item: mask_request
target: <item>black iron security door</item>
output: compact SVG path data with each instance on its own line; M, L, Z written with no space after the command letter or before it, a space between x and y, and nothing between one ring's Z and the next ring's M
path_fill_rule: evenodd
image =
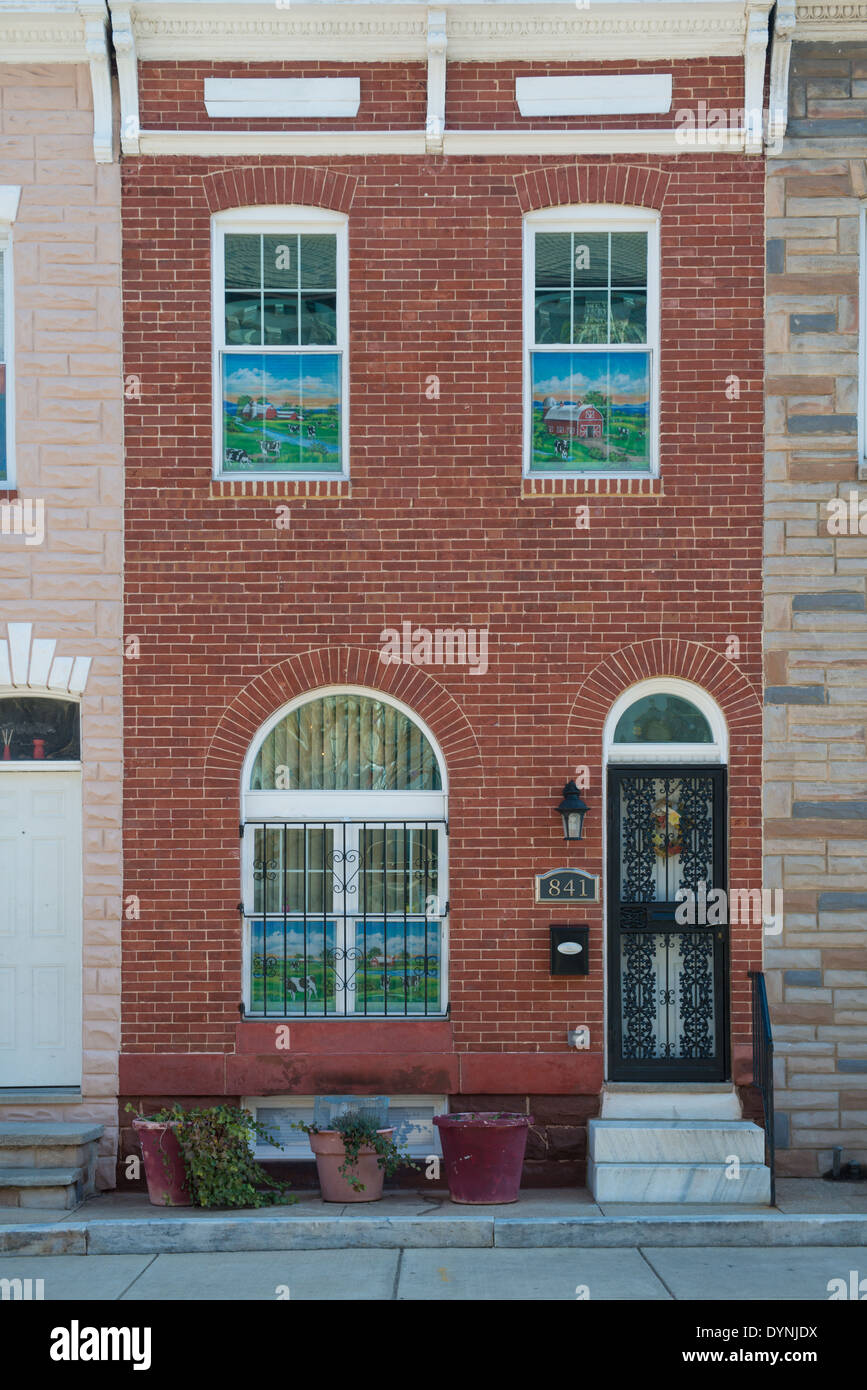
M725 831L725 768L643 765L609 770L608 834L609 1079L624 1081L720 1081L728 1079L728 900L712 890L727 889Z

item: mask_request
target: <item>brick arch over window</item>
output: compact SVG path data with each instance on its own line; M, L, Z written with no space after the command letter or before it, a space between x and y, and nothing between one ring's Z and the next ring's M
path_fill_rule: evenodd
M556 206L594 204L639 206L658 210L662 208L670 176L668 172L656 167L616 164L602 165L595 163L554 166L533 170L515 176L516 193L523 213Z
M291 698L326 686L343 685L361 686L390 695L404 703L427 724L437 740L447 766L450 788L460 779L476 787L484 784L484 768L475 732L454 698L427 672L412 666L381 664L378 652L357 648L317 649L288 659L257 676L233 701L220 718L205 759L205 784L217 802L224 796L237 803L240 773L248 747L262 724Z
M284 165L255 165L233 168L201 176L203 188L210 213L246 206L289 205L320 207L347 213L351 207L358 181L355 176L329 169L288 164Z
M745 755L747 743L753 745L760 740L762 709L760 696L753 685L733 663L707 646L692 641L655 639L632 644L609 655L587 675L576 696L570 712L567 731L570 751L582 747L601 750L604 723L614 701L632 685L649 678L677 677L693 682L714 698L724 714L729 730L730 762L736 765Z

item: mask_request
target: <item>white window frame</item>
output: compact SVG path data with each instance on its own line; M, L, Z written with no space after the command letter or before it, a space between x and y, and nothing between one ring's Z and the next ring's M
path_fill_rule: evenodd
M306 1022L374 1018L379 1021L429 1019L447 1016L449 1000L449 894L448 787L445 761L433 732L411 707L377 689L352 685L330 685L297 695L268 718L251 741L241 771L241 800L243 833L241 859L241 882L244 923L242 958L244 1003L250 1019L276 1019L277 1015L250 1014L250 934L247 925L253 915L253 868L255 831L265 823L303 822L337 831L345 824L347 849L358 849L358 823L367 821L372 830L378 821L409 823L409 828L437 827L439 832L437 890L440 912L427 920L440 923L440 1013L347 1014L291 1016ZM248 790L254 764L265 737L294 709L330 695L355 694L387 704L402 713L425 735L436 758L441 784L440 791L356 791L288 790L256 791ZM341 896L336 894L330 911L348 927L351 917ZM339 1007L344 1007L344 994L340 991Z
M213 215L211 221L212 309L213 476L217 479L294 480L344 479L349 477L349 361L348 246L348 217L332 210L292 205L276 207L250 207L225 211ZM339 355L341 359L341 471L251 470L225 472L223 466L223 408L221 358L224 352L266 356L269 352L287 356L302 352L310 354ZM337 343L325 345L301 345L288 351L281 347L227 345L225 341L225 238L227 234L285 234L336 234Z
M3 357L5 368L6 479L0 480L0 492L15 490L17 484L15 462L15 385L14 362L14 308L13 297L14 285L11 237L6 234L0 234L0 250L3 254Z
M862 477L867 476L867 203L861 203L859 214L858 319L858 417L857 421L859 473Z
M525 214L523 230L523 473L525 477L587 478L602 477L616 478L655 477L659 474L660 327L660 215L657 211L633 207L593 204L550 208ZM531 470L532 426L532 355L536 352L584 352L625 352L645 351L649 353L650 405L648 424L649 471L605 469ZM535 235L539 232L567 232L646 231L648 235L647 252L647 344L579 344L535 345Z
M603 741L605 763L630 764L652 763L667 764L688 763L726 764L728 757L728 728L723 713L711 696L698 685L680 678L653 678L639 682L622 693L611 707L605 722ZM713 736L713 743L655 743L615 744L614 736L620 717L638 700L655 694L674 694L694 704L707 719Z

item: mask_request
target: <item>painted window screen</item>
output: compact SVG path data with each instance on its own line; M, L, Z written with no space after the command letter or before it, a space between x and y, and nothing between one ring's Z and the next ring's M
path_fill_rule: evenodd
M604 472L649 473L651 464L650 435L652 348L649 338L648 230L575 230L534 232L532 240L532 322L529 369L531 374L530 473Z
M226 233L224 237L220 371L222 394L222 442L221 471L225 474L342 473L342 343L338 300L337 233L303 233L287 231L278 233Z
M291 711L267 734L256 757L251 778L251 790L429 791L442 789L439 768L432 747L423 733L403 712L386 703L368 697L351 694L332 694L315 699Z
M679 743L713 743L713 735L706 716L693 704L680 696L662 693L644 697L638 700L625 711L618 721L613 740L615 744L656 743L670 742Z

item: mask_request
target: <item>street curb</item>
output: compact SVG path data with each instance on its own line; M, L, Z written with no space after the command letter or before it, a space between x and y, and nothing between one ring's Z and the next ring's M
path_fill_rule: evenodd
M486 1217L430 1219L426 1216L396 1218L294 1217L239 1216L188 1219L103 1219L63 1226L19 1225L0 1229L0 1255L87 1255L346 1249L534 1248L745 1247L867 1246L867 1216L814 1214L745 1216L734 1213L709 1216L590 1217Z

